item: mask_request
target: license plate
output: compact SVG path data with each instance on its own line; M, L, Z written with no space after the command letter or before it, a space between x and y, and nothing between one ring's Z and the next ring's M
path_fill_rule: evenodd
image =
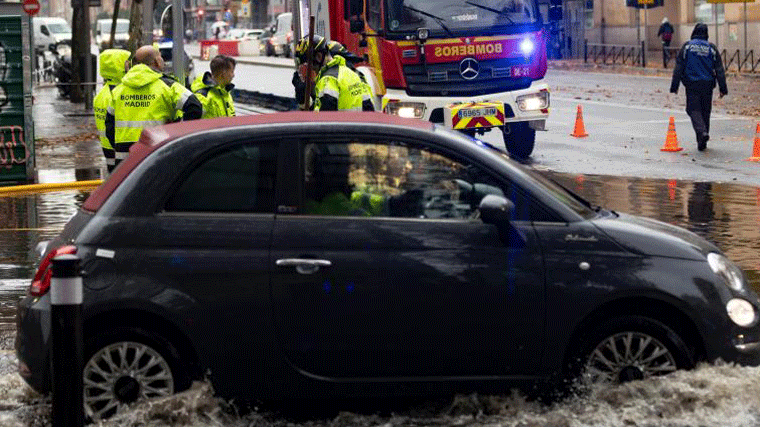
M496 116L497 112L497 108L490 107L488 108L473 108L463 109L458 112L459 119L466 118L483 117L492 116Z
M445 124L451 128L459 130L463 129L488 128L500 126L504 125L504 103L480 102L482 103L471 103L453 104L446 107Z

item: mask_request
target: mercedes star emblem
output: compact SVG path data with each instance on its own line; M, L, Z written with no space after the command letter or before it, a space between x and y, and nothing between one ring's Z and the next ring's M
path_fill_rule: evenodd
M475 79L479 73L479 65L478 61L473 58L465 58L460 62L459 69L461 75L464 79L469 80Z

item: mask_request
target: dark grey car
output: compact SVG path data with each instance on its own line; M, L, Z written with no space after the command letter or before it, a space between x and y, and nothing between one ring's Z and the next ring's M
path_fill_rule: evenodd
M219 395L262 399L416 395L467 389L503 390L526 381L539 383L579 377L587 381L627 381L693 367L697 361L720 359L755 365L760 355L757 296L747 287L744 275L718 248L688 231L667 224L597 208L489 146L430 124L376 113L287 113L197 121L147 129L126 160L92 195L49 248L27 296L19 305L17 349L22 377L38 391L49 391L49 260L56 252L76 252L83 260L86 407L91 417L105 417L127 402L181 391L208 372Z

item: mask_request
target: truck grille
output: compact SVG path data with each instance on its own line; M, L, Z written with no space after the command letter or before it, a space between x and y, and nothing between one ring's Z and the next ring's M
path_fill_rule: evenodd
M402 66L407 85L407 94L417 96L474 96L506 91L524 89L530 86L532 79L528 78L510 78L510 71L512 66L525 66L526 62L520 58L480 61L479 73L477 77L471 80L464 79L459 72L459 61L451 63L441 64L411 65Z

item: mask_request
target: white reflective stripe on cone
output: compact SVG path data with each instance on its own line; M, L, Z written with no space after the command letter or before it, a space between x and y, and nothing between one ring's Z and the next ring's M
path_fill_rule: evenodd
M82 304L83 299L82 282L82 277L76 277L72 278L51 278L51 305L73 305Z

